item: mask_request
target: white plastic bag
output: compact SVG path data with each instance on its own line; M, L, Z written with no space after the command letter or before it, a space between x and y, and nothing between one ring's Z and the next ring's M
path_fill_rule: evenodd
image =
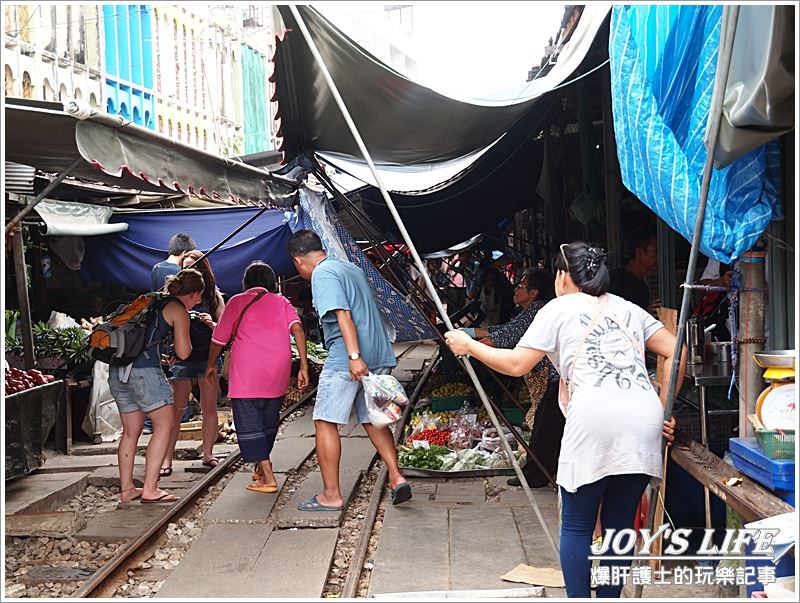
M84 432L92 438L99 433L102 442L112 442L118 440L122 433L122 424L118 408L108 385L109 365L103 362L95 362L92 373L93 379L89 405L81 425Z
M370 373L362 379L362 383L368 416L371 422L375 427L380 428L390 425L401 418L402 412L401 406L405 406L408 402L407 396L402 386L396 378L390 375L377 375Z

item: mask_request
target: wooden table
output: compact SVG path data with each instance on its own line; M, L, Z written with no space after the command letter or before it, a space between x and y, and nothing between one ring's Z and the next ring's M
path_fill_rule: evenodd
M696 442L680 442L676 441L671 448L671 458L711 492L738 513L745 523L789 512L794 512L794 508L762 486ZM727 485L726 482L733 476L742 480L735 485Z

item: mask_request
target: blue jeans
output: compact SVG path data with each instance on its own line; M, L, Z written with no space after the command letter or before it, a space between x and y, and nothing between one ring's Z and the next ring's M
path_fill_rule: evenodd
M608 476L590 484L579 487L575 493L570 493L561 487L562 507L562 522L560 544L560 559L568 597L591 598L590 576L592 561L588 559L598 509L602 500L601 523L604 532L608 529L633 529L636 508L650 479L646 474L627 474ZM619 598L623 585L598 585L597 598ZM630 566L630 561L604 561L600 562L604 566Z

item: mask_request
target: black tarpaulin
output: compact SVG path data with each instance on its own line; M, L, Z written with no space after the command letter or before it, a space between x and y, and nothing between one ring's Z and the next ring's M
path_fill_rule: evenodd
M478 152L494 142L537 105L537 99L568 79L581 63L609 12L610 4L587 5L573 36L561 52L557 63L547 75L521 87L513 94L502 100L466 102L449 98L414 82L381 62L341 32L311 6L297 7L376 165L410 166L446 162ZM278 7L288 30L284 38L277 43L273 80L276 86L275 97L279 104L280 134L283 138L283 150L289 160L306 151L337 153L361 161L361 156L345 122L288 8Z
M537 203L536 189L543 159L543 144L530 138L547 124L546 120L557 98L556 89L599 67L607 56L609 5L587 5L572 37L563 48L553 70L514 95L515 103L476 104L450 99L405 78L364 51L310 7L297 6L382 176L392 176L391 196L420 253L438 252L496 226L501 220ZM352 136L300 32L290 31L295 25L289 10L281 11L290 30L276 48L275 80L284 153L290 161L305 153L315 152L326 162L374 186L373 178L356 165L363 162ZM371 218L384 232L395 233L395 225L377 188L369 185L359 191ZM427 170L430 174L448 174L443 182L430 177L420 190L421 174ZM462 168L454 174L451 166Z

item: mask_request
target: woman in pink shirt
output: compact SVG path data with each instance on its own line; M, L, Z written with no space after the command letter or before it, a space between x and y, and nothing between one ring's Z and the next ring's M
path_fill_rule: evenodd
M232 340L229 368L229 395L231 399L238 442L244 462L255 462L258 480L246 487L254 491L268 493L277 491L277 484L273 472L270 457L277 433L280 407L289 387L291 372L290 333L295 338L301 363L297 384L301 392L308 386L308 365L305 334L295 309L287 299L276 293L275 273L267 263L257 261L250 264L245 271L243 281L244 292L231 298L213 332L205 376L210 382L216 379L216 361L222 349Z

